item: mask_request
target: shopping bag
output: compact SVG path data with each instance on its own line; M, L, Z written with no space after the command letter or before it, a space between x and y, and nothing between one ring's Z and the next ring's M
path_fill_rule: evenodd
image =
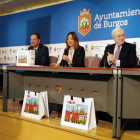
M83 98L73 97L68 95L64 95L63 108L61 120L61 125L64 125L81 129L86 130L92 129L92 128L96 127L96 122L95 113L94 102L93 98Z
M44 116L45 116L49 117L49 113L48 100L48 92L46 91L41 92L37 92L25 90L24 98L23 103L21 114L23 116L29 117L31 118L40 119Z

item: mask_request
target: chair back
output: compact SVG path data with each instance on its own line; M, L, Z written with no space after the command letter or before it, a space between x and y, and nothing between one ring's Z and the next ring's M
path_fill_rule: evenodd
M49 56L49 61L50 65L52 63L57 63L58 59L57 57L53 56Z
M101 59L100 57L90 56L88 57L86 57L85 60L85 66L88 67L100 67L100 63Z

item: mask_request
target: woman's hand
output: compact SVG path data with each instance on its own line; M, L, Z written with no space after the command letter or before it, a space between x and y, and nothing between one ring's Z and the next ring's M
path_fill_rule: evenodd
M67 61L68 63L72 64L72 60L69 59L67 55L63 55L62 58L62 59Z
M50 67L58 67L60 65L57 63L51 63Z
M63 55L62 58L62 59L67 61L68 63L69 59L67 55Z

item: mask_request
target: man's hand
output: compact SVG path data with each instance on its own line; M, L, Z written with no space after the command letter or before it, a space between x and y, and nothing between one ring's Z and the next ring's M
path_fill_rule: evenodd
M114 55L109 53L110 52L107 52L108 56L107 57L108 60L114 64L116 64L117 60Z

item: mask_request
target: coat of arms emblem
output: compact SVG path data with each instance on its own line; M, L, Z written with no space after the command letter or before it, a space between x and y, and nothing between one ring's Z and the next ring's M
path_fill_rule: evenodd
M89 32L91 29L91 14L89 14L89 8L88 11L84 8L83 11L80 11L80 16L78 16L78 29L79 33L81 33L84 37L88 32L89 34Z

